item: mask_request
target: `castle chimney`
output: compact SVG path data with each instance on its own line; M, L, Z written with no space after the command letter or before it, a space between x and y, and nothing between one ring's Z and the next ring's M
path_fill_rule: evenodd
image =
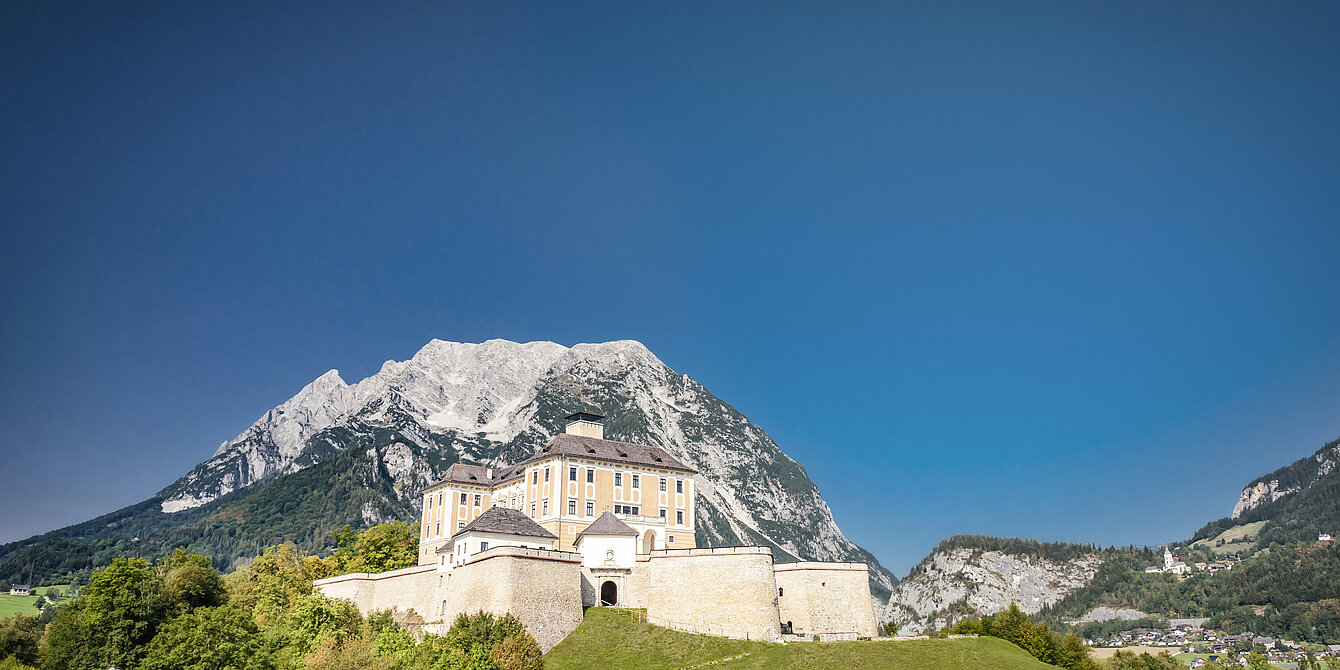
M603 421L604 416L593 412L579 411L566 417L565 433L569 434L600 439L604 439Z

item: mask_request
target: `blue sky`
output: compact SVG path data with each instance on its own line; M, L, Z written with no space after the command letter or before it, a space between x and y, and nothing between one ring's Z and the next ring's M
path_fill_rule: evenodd
M0 344L0 539L17 539L147 498L322 372L335 367L352 383L433 339L587 342L634 338L758 422L811 473L845 531L901 575L945 535L969 532L1113 544L1170 542L1229 511L1242 484L1340 437L1340 187L1340 44L1335 3L1194 3L1099 6L1083 3L509 3L223 7L16 2L0 8L0 184L4 324Z

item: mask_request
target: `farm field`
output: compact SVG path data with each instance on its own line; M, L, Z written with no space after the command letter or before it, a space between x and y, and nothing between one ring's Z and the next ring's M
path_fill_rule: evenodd
M41 598L37 596L14 596L6 594L0 594L0 619L11 617L17 614L32 615L37 614L38 610L34 605Z

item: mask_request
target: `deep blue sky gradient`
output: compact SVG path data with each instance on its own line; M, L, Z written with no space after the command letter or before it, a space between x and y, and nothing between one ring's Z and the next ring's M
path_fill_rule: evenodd
M1116 544L1174 541L1229 511L1242 484L1340 437L1340 109L1340 7L1334 3L774 3L509 3L215 7L194 3L11 3L0 10L0 220L5 228L0 366L0 541L79 521L150 496L322 372L335 367L352 383L431 340L546 339L566 344L634 338L761 424L815 479L843 529L901 575L942 537L965 532Z

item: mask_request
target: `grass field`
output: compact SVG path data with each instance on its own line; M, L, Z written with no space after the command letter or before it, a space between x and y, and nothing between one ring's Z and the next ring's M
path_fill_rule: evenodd
M559 670L616 670L622 668L689 668L715 662L713 668L804 668L808 669L887 668L895 670L951 670L984 668L1007 670L1054 670L1008 642L992 638L941 640L888 641L772 644L754 641L733 640L673 631L637 621L624 612L602 608L589 608L579 628L545 656L545 668Z
M16 614L35 615L39 612L34 605L40 598L36 596L13 596L6 594L0 594L0 619L7 618Z
M1261 521L1231 527L1224 531L1214 538L1204 539L1193 543L1192 548L1212 550L1216 555L1221 555L1250 552L1254 546L1257 535L1266 522ZM1218 540L1223 540L1225 544L1221 546L1215 546Z

